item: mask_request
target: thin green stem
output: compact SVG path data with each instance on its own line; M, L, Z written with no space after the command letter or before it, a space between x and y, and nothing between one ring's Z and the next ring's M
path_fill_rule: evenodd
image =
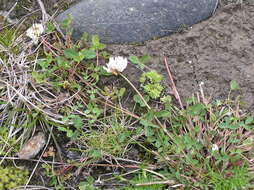
M151 108L143 97L142 95L137 89L131 82L128 78L123 75L124 74L119 73L121 77L123 77L131 86L137 93L140 97L148 109L151 110ZM165 126L165 125L162 124L159 119L155 116L155 119L156 121L166 134L167 134L172 140L173 138L167 130Z
M131 86L136 92L140 97L148 109L152 109L151 108L146 101L142 95L137 89L131 82L128 78L123 75L124 74L119 73L121 77L123 77Z

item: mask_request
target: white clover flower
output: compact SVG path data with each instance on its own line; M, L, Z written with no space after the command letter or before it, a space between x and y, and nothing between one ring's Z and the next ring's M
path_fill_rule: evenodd
M42 24L34 24L26 31L26 35L31 38L34 44L37 44L39 39L39 38L44 31L44 28Z
M112 73L116 75L119 73L124 71L124 70L127 66L128 61L127 58L119 56L115 57L110 57L109 62L106 66L107 67L103 67L107 72Z
M218 151L219 149L218 145L217 144L213 144L212 147L212 151Z

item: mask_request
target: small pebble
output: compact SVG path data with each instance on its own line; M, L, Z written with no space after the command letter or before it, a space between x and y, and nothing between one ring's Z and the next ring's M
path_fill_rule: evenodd
M30 159L35 157L45 145L46 143L46 139L44 133L40 132L35 136L33 137L26 143L25 143L21 150L17 154L20 159Z

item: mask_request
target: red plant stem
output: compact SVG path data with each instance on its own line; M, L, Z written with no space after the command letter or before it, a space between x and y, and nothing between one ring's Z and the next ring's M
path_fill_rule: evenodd
M178 101L180 105L180 106L183 110L183 105L180 97L178 92L176 88L176 85L175 84L171 73L170 70L167 59L165 56L164 61L167 71L172 87L173 92L175 97Z

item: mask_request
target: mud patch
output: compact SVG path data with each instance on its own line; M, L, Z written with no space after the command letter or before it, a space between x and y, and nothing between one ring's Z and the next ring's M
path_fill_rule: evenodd
M148 54L152 56L152 61L148 66L162 73L167 80L166 70L164 64L164 56L166 56L173 72L179 93L182 97L186 97L190 96L198 90L198 84L203 81L206 94L214 99L223 99L228 96L229 88L229 84L231 80L236 80L241 88L242 99L246 104L246 108L253 113L254 103L254 13L254 5L241 5L230 4L218 10L212 18L195 25L187 31L177 33L167 37L156 40L149 41L141 45L111 45L107 48L116 55L131 55L129 54L141 55ZM131 68L126 73L132 81L137 81L137 76L139 72Z

